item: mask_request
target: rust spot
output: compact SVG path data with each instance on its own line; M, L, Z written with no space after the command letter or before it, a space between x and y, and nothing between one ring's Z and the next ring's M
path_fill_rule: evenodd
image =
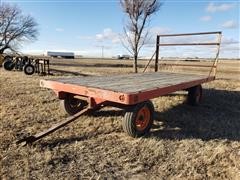
M124 95L120 95L119 98L120 101L124 101L125 99Z
M88 89L89 92L97 94L96 93L98 92L96 90L92 89Z
M136 94L134 97L134 102L138 102L138 96Z

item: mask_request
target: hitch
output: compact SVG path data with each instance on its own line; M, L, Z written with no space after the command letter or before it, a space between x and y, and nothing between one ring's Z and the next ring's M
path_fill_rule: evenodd
M31 144L36 141L48 135L49 134L50 134L64 126L74 121L79 117L84 114L88 113L91 109L87 108L86 108L81 111L77 113L72 116L69 117L65 120L52 126L52 127L44 131L37 134L26 137L17 141L16 143L17 145L22 144L20 145L24 146L28 144Z

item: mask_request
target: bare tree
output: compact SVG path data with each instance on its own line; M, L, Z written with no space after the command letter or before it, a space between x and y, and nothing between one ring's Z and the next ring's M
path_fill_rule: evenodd
M123 39L122 43L125 48L132 54L134 58L133 67L135 73L137 73L137 63L139 52L142 47L145 43L148 35L148 31L143 32L149 22L151 15L155 14L160 8L162 4L160 1L156 0L120 0L121 6L123 10L127 15L129 19L128 23L127 23L124 28L124 32L125 42Z
M37 24L33 18L29 15L24 15L20 9L16 6L11 5L9 4L4 3L0 4L0 54L2 54L6 50L16 51L16 48L24 42L27 41L31 41L36 40L38 33Z

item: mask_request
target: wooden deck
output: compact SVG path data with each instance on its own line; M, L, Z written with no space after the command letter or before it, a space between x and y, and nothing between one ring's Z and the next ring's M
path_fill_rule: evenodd
M149 73L120 75L110 76L83 77L67 78L54 80L65 84L71 84L88 87L91 88L96 88L108 90L116 92L129 93L134 93L151 89L155 89L161 87L165 87L183 83L186 82L193 81L206 78L206 76L196 75L182 74L170 73L166 73L160 72L162 73Z
M214 77L209 77L200 75L184 74L175 73L159 72L152 73L145 73L131 74L108 76L100 76L65 78L50 80L41 80L41 86L49 88L59 92L67 92L95 98L100 98L115 102L120 102L126 104L132 104L141 101L154 98L162 95L192 87L209 81L214 80ZM124 98L120 98L120 96L124 96Z

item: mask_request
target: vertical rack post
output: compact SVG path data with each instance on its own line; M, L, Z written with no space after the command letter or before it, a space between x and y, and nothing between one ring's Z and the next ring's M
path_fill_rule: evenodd
M218 37L218 42L216 43L218 43L217 47L217 51L214 63L214 67L213 72L214 76L216 76L217 70L218 59L220 51L220 46L221 42L222 34L223 33L219 32Z
M156 52L155 65L155 72L159 71L158 70L158 65L159 51L159 47L160 37L161 36L157 35L156 46Z

